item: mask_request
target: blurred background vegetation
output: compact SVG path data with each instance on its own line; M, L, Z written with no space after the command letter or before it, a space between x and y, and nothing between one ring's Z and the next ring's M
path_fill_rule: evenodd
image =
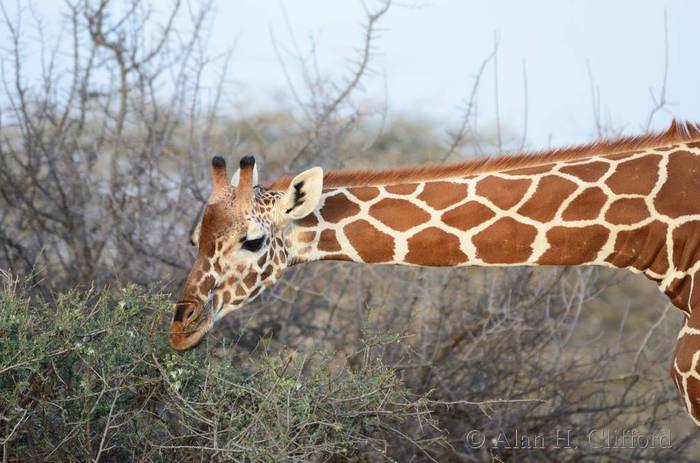
M120 4L105 1L65 3L65 33L59 42L47 41L31 7L15 17L2 8L9 40L3 53L3 105L0 121L0 304L0 437L4 461L633 461L695 461L694 430L683 409L667 370L681 316L640 276L596 268L434 269L364 266L348 263L321 262L289 269L278 284L253 303L221 322L198 350L179 355L165 345L171 303L196 255L188 241L208 196L208 161L214 154L257 154L264 180L310 167L382 166L465 159L476 155L523 148L525 139L498 126L478 128L474 94L498 47L484 60L458 125L447 132L411 115L387 118L382 105L363 100L361 87L371 70L376 35L388 5L368 11L349 74L333 81L317 73L312 53L301 61L305 91L275 111L229 113L220 107L227 66L207 53L206 32L211 5L174 2L166 15L151 15L152 5L144 0ZM549 435L559 430L585 435L593 429L634 429L641 433L671 433L671 447L510 449L488 442L516 432ZM28 41L43 50L40 85L27 78L22 51ZM221 85L213 88L199 85L204 70L220 65ZM485 446L471 447L466 435L475 428L488 437Z

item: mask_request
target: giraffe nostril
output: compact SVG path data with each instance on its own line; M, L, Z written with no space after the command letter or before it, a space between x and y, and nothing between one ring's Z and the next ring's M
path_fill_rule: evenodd
M174 316L173 321L187 324L191 321L198 312L198 306L197 302L188 300L182 300L177 302L175 306L176 310Z

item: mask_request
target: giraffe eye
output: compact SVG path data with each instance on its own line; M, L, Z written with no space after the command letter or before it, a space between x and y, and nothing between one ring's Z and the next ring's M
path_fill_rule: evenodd
M242 248L249 251L253 252L257 252L262 246L266 237L262 236L260 238L252 239L244 239L242 243Z

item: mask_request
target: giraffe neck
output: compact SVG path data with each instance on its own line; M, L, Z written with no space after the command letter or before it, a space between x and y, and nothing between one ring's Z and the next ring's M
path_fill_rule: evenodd
M294 225L292 258L297 262L328 259L360 262L427 266L590 265L614 266L640 272L657 282L679 307L688 309L693 276L700 265L695 251L700 251L700 239L696 238L700 226L700 186L700 147L677 143L671 146L572 160L564 160L533 167L482 173L464 177L374 186L337 187L324 191L320 209Z

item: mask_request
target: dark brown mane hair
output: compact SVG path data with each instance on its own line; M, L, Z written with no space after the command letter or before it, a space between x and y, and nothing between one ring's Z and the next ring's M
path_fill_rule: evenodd
M602 139L589 144L552 150L513 154L506 154L494 157L488 157L456 163L429 164L388 169L365 169L328 171L324 173L324 188L355 186L385 185L451 178L456 178L479 173L500 171L537 166L554 162L581 159L601 154L611 154L656 147L669 144L700 140L700 124L673 120L669 128L662 132L612 139ZM265 187L274 190L287 189L292 177L284 176L270 182Z

